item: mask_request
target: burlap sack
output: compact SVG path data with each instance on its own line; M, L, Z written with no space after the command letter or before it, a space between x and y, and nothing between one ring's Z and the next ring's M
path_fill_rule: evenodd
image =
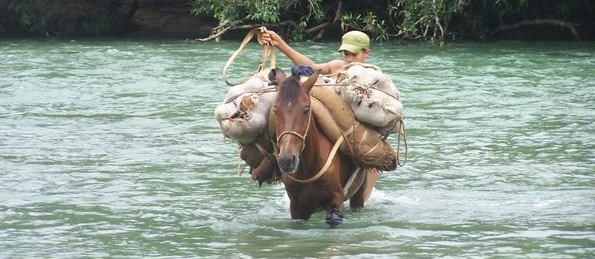
M394 84L389 76L382 73L378 67L374 65L354 62L343 67L339 72L337 77L335 90L340 97L350 106L353 111L354 115L358 120L379 128L382 133L387 131L394 133L400 128L394 124L402 118L403 107L400 101L400 92Z
M377 131L356 120L349 106L337 95L330 89L326 87L313 87L311 91L312 102L311 104L313 111L314 117L321 129L330 140L334 142L341 137L346 138L339 148L340 152L347 154L353 158L357 164L363 167L372 167L386 171L393 170L397 168L396 154L390 143L382 140L381 134Z
M229 88L224 101L215 108L215 118L219 123L224 136L240 142L242 144L248 144L254 142L263 132L267 124L267 115L270 108L276 98L276 91L273 86L268 86L268 80L257 74L243 83Z
M280 173L274 156L274 150L272 144L269 139L268 132L259 136L256 141L245 145L241 145L240 157L250 168L250 174L253 180L259 181L260 186L263 182L270 183L280 180Z

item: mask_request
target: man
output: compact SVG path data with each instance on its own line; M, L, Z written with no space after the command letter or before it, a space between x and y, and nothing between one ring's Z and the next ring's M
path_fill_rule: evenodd
M296 65L308 65L315 71L320 70L322 74L328 74L334 76L339 72L342 67L352 62L356 62L365 63L367 58L371 55L370 44L370 39L367 34L360 31L352 31L345 33L342 37L342 41L338 51L340 51L343 57L343 60L333 60L326 63L315 63L309 58L295 50L281 38L278 34L271 30L265 29L262 35L263 40L278 48L283 53ZM378 176L378 171L374 168L370 168L366 181L366 192L364 195L364 200L368 200L370 196Z
M370 44L370 39L367 34L359 31L352 31L345 33L342 37L342 42L339 50L343 56L343 60L333 60L326 63L319 64L314 62L309 58L300 53L295 50L281 38L278 34L271 30L265 29L262 36L264 41L269 43L276 47L290 59L295 64L309 65L314 70L320 70L322 74L330 74L334 75L339 72L342 67L352 62L358 62L365 63L366 59L371 55Z

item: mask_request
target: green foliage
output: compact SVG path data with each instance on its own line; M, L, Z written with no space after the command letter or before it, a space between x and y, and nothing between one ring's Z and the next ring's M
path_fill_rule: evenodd
M34 6L32 0L24 0L20 1L10 1L8 5L7 4L7 9L17 14L22 27L32 29L38 27L44 23L44 19L38 10Z
M301 38L306 27L313 21L318 22L322 20L325 14L321 4L323 0L307 0L303 1L295 0L191 0L192 4L191 13L198 15L209 15L217 19L220 26L216 29L231 28L235 26L247 24L276 25L285 24L288 34L295 38Z
M405 39L419 39L444 40L450 17L464 6L465 0L389 0L385 6L372 5L355 1L291 0L192 0L193 5L192 10L193 14L211 15L219 20L220 25L230 27L245 24L260 24L278 26L285 23L286 33L294 39L302 39L308 28L319 25L324 22L340 26L342 30L357 29L367 32L376 40L381 41L388 40L392 37L399 37Z
M192 11L196 14L211 15L230 27L237 25L258 24L280 28L288 36L300 40L308 36L313 37L313 29L323 25L338 30L358 29L366 32L379 41L389 40L393 38L404 39L416 39L436 42L443 44L445 40L459 37L486 38L499 26L506 24L514 24L524 20L537 19L553 19L595 26L595 3L591 0L569 0L561 1L541 0L392 0L385 1L369 0L356 1L305 0L191 0L193 4Z
M465 4L465 0L391 0L389 4L388 10L397 32L396 36L406 39L420 39L443 42L447 34L448 27L452 16L463 8Z
M363 16L359 14L349 12L344 14L342 18L343 23L353 28L361 31L365 31L371 34L373 39L380 41L388 40L388 33L386 24L384 20L380 20L378 17L371 12L369 12Z
M492 38L499 29L525 21L536 20L549 20L565 22L590 39L595 39L595 0L568 0L562 1L540 0L370 0L349 1L345 0L176 0L179 1L190 1L192 14L215 18L220 24L212 31L213 35L221 34L230 29L246 29L263 25L274 29L285 37L293 40L316 39L330 35L334 37L343 32L353 29L361 30L367 33L376 41L396 39L433 41L442 44L449 39L461 38L484 39ZM40 35L112 35L127 24L132 15L122 14L122 5L130 4L129 0L4 0L5 9L0 11L0 20L2 27L8 30ZM84 9L84 16L78 12L69 12L63 6Z
M274 23L280 22L280 18L282 13L289 8L295 5L297 1L287 0L263 0L255 1L233 0L193 0L192 5L191 12L195 14L204 14L211 15L216 18L222 23L224 22L235 25L245 22Z

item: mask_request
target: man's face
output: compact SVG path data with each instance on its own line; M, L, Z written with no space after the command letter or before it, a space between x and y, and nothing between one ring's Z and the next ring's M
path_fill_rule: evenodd
M343 58L347 65L348 64L352 62L358 62L365 63L366 59L370 54L370 50L364 49L363 49L356 53L355 53L345 50L341 51Z

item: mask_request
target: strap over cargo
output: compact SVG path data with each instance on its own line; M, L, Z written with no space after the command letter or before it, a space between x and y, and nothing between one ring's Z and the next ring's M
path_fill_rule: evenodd
M341 138L345 138L339 147L339 151L352 157L359 166L367 168L373 167L383 171L395 170L397 166L397 157L396 153L388 141L382 139L382 135L377 131L356 120L347 104L331 89L326 87L316 86L311 89L311 105L315 121L330 141L334 143ZM269 112L269 132L275 132L276 118L274 112Z

